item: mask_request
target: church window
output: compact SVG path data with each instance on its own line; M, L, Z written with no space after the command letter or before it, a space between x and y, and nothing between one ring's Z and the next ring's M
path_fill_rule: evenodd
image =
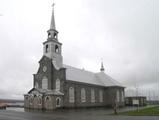
M57 38L57 34L55 32L54 34L54 38Z
M48 36L48 38L51 38L51 33L49 31Z
M103 91L101 89L99 92L99 102L103 102Z
M59 49L58 45L55 45L55 52L58 53L59 51Z
M32 106L33 102L33 97L31 95L30 99L30 103Z
M69 101L70 103L74 103L75 99L74 101L74 89L75 88L71 87L69 89Z
M91 89L91 102L95 102L95 94L94 89Z
M60 97L59 99L58 97L56 100L56 107L60 107L61 101Z
M44 76L42 80L42 89L48 89L48 81L47 77Z
M45 47L45 52L48 53L49 48L48 43Z
M116 95L116 99L118 103L120 100L119 90L117 90Z
M81 91L81 102L86 102L86 92L84 88L82 88Z
M60 91L60 80L58 78L56 81L56 91Z
M94 89L91 89L91 102L95 102L95 93Z
M121 101L124 102L124 92L122 90L121 97Z
M45 101L49 101L50 99L50 97L48 95L45 99Z

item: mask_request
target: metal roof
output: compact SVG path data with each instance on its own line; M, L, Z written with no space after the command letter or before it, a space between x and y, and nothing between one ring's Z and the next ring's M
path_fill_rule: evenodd
M103 72L95 73L81 69L66 65L63 65L64 68L66 68L66 80L69 80L79 82L85 83L98 85L103 86L114 86L125 87L117 81L112 78Z

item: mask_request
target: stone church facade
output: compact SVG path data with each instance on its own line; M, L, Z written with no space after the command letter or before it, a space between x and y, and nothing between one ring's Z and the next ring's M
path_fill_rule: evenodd
M85 107L112 106L115 102L119 106L124 106L124 87L118 82L106 74L105 75L103 63L101 64L101 68L99 73L95 73L81 69L80 69L63 64L62 49L62 44L58 40L58 31L56 30L54 16L54 8L53 8L50 28L47 32L48 36L47 40L43 44L43 55L39 63L39 68L36 74L33 75L34 80L34 84L32 89L28 93L24 95L24 107L30 109L38 109L51 110L59 108L72 108Z

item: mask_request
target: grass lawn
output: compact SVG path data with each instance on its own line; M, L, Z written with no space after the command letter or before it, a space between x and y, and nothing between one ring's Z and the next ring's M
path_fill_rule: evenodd
M138 110L123 112L119 113L119 115L125 115L138 116L159 116L159 106L154 106L156 107L150 107Z

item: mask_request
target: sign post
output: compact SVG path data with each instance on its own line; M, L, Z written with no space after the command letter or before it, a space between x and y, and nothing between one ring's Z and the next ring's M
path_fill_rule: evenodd
M133 102L133 106L137 106L137 111L139 111L139 100L134 99L132 102Z

